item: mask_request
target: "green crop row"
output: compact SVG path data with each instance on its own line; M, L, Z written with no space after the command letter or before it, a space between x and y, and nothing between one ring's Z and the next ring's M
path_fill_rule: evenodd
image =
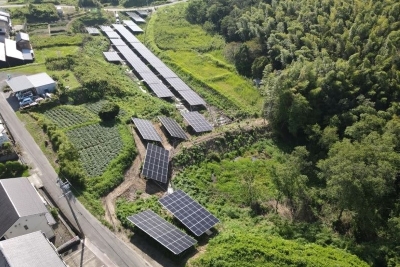
M96 117L92 116L90 116L86 113L82 112L77 113L76 108L68 108L68 106L62 106L51 109L50 109L44 112L45 117L46 116L59 127L64 128L65 128L81 124L91 120L96 120Z

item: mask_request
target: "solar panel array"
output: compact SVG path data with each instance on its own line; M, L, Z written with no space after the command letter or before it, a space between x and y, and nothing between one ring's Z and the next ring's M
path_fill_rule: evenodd
M122 61L122 60L119 56L117 52L103 52L104 56L106 57L107 61L112 62L118 61Z
M171 136L176 138L180 138L186 140L188 139L186 134L184 130L182 128L174 119L167 117L163 116L159 116L158 118Z
M143 139L148 140L157 141L161 142L162 141L160 136L158 134L151 122L152 121L136 118L132 118L132 120L135 125L139 131Z
M144 81L148 84L156 84L161 83L160 79L152 72L148 72L146 73L140 73L140 74Z
M189 124L194 130L196 132L203 132L212 131L213 129L212 125L205 119L203 115L202 115L196 111L192 112L184 113L182 115Z
M166 66L165 67L161 66L159 67L155 67L155 68L160 75L165 78L177 78L178 76L170 69Z
M148 11L144 10L136 10L136 14L137 12L140 16L144 17L148 16Z
M119 39L120 37L116 32L112 31L105 31L104 33L106 34L109 39Z
M200 236L220 221L201 205L181 190L178 190L160 199L159 198L159 202L167 209L181 222L192 232L197 236Z
M171 78L166 78L167 82L177 91L191 91L191 89L184 81L177 77L173 77Z
M114 30L109 26L100 26L100 29L104 32L114 32Z
M128 46L116 46L116 48L122 55L125 59L135 70L137 72L140 74L147 73L151 73L151 71L140 59Z
M176 255L181 253L195 244L196 244L196 240L184 233L180 230L168 222L163 219L151 210L147 210L142 212L128 217L127 219L158 242L169 250Z
M164 84L160 83L150 83L152 84L147 84L157 97L162 98L167 98L175 96L173 94Z
M140 42L129 30L125 28L126 27L120 24L113 24L113 26L117 32L119 32L122 37L129 43Z
M90 27L86 27L86 31L87 30L89 34L93 35L97 35L101 33L100 32L97 28Z
M185 101L191 106L201 105L206 106L206 103L197 93L192 90L189 90L185 91L178 91L178 92Z
M169 151L161 147L148 143L146 151L146 155L142 171L142 173L146 178L158 181L164 183L168 183L168 177L169 155Z
M110 39L111 43L116 46L126 46L126 43L121 39Z
M137 33L143 33L143 30L136 24L132 21L130 20L123 20L123 22L132 32Z
M136 22L145 23L145 20L142 18L137 14L133 12L126 12L126 14L130 17Z
M155 55L145 46L130 32L123 25L117 24L113 24L113 26L126 41L170 84L190 106L202 105L206 106L206 102L185 83ZM123 45L123 43L119 41L112 42L116 47L116 48L147 84L154 93L159 97L172 97L173 95L166 86L164 86L158 78L142 60L127 46ZM105 32L109 37L111 39L110 35L113 34L119 36L116 32ZM126 21L132 25L132 22ZM158 84L156 85L150 85L152 84Z

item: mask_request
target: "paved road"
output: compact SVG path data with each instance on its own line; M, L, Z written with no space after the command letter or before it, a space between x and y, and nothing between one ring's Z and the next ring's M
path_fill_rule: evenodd
M24 152L23 156L25 160L29 162L41 179L45 188L50 194L54 201L56 201L59 208L72 223L77 226L70 208L65 197L60 197L62 194L61 190L56 182L57 178L57 174L30 134L25 128L12 109L5 98L4 94L0 92L0 112L2 115L15 139L19 144ZM111 261L118 266L125 267L148 267L151 265L140 255L131 249L114 235L109 229L105 227L85 209L78 200L71 196L69 201L84 234L98 249L108 256Z

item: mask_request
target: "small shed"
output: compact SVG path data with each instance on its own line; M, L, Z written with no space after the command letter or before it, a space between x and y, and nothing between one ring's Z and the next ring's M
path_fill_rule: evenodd
M44 94L50 92L54 92L54 91L56 87L56 82L46 73L41 73L37 74L28 76L28 79L33 86L36 90L37 94Z

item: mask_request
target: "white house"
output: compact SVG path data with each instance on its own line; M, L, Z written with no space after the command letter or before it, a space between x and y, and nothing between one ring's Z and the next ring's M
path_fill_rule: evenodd
M38 231L42 231L49 239L55 236L51 226L55 223L54 219L48 211L42 199L36 190L31 184L27 178L10 178L0 180L0 239L3 238L7 239Z
M53 245L49 241L40 230L32 233L2 241L0 241L0 267L66 267L67 265L63 261Z

